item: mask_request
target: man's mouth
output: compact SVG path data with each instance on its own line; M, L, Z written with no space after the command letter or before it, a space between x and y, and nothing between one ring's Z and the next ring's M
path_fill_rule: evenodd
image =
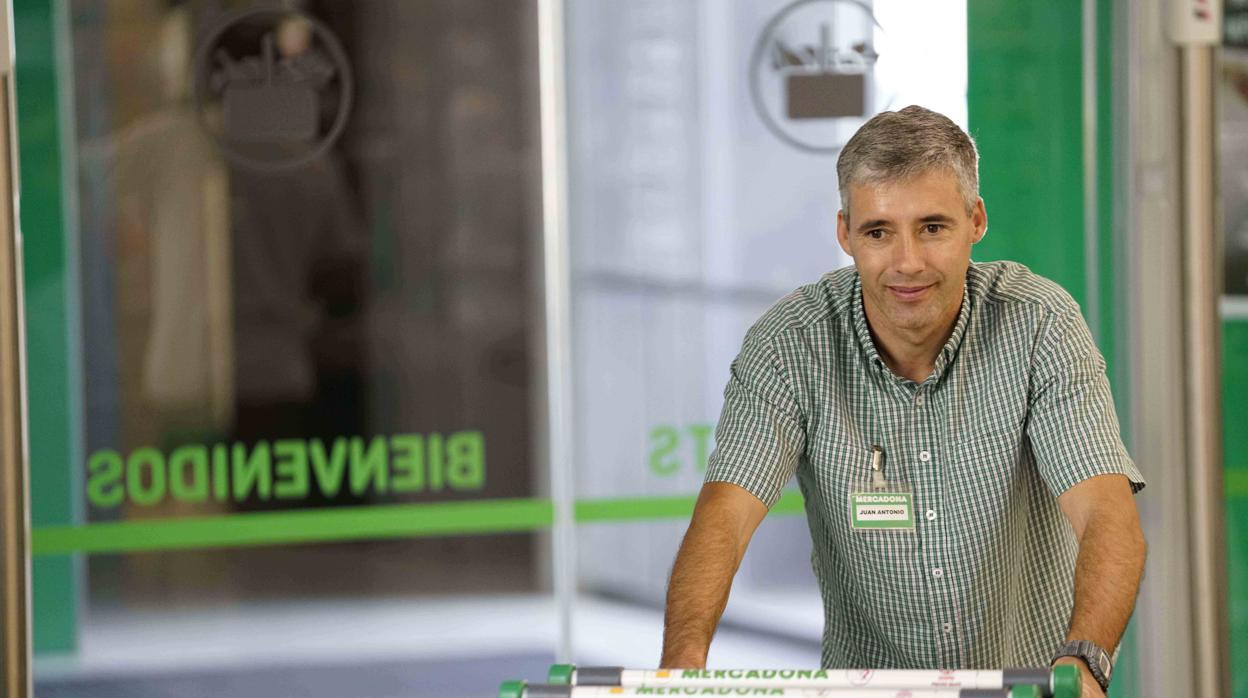
M887 287L890 292L897 299L904 302L911 302L923 299L927 296L929 291L935 284L921 286L895 286L891 285Z

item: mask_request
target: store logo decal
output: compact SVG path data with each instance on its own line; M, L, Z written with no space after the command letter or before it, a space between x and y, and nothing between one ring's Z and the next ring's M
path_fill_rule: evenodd
M200 123L230 160L240 166L266 171L286 170L308 163L326 152L343 132L351 111L353 86L351 68L339 41L323 23L304 14L276 9L261 9L232 14L216 26L198 46L194 65L195 97Z
M750 62L750 93L756 112L772 133L795 148L815 152L837 152L867 114L873 112L873 74L878 55L875 48L875 34L880 28L867 4L855 0L797 0L782 9L767 23L756 42Z

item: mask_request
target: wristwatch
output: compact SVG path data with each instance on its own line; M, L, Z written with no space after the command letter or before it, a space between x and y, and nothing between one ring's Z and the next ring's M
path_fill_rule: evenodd
M1055 654L1051 663L1062 657L1071 656L1081 659L1088 667L1091 674L1101 687L1102 691L1107 691L1113 670L1111 656L1102 648L1091 641L1081 640L1068 642Z

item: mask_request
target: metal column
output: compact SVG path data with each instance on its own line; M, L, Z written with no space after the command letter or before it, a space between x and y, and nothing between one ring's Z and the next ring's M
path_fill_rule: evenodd
M1220 331L1217 300L1221 291L1214 206L1214 145L1213 48L1209 46L1185 46L1180 49L1183 208L1184 314L1188 496L1189 503L1192 610L1195 650L1195 695L1210 696L1229 695L1229 665L1222 473L1222 422L1220 384Z
M29 606L30 591L29 516L26 473L28 461L26 447L24 325L22 314L21 240L16 217L17 183L14 95L11 2L5 2L0 15L0 192L6 194L0 207L0 601L3 605L0 638L0 671L3 675L2 695L12 698L23 698L32 695L30 661L31 642Z

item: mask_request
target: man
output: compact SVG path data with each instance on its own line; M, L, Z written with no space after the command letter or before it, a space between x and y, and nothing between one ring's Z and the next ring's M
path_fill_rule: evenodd
M779 301L751 328L733 365L703 488L672 572L668 594L662 667L704 667L709 644L752 533L794 474L801 486L813 542L812 563L824 602L823 666L993 668L1073 663L1083 668L1086 695L1101 696L1111 672L1110 660L1133 609L1146 553L1133 496L1145 482L1123 446L1102 359L1074 300L1058 286L1011 262L971 263L970 252L987 230L986 206L978 194L978 155L968 135L944 116L913 106L871 118L847 143L838 160L839 189L838 241L855 265L830 273Z

